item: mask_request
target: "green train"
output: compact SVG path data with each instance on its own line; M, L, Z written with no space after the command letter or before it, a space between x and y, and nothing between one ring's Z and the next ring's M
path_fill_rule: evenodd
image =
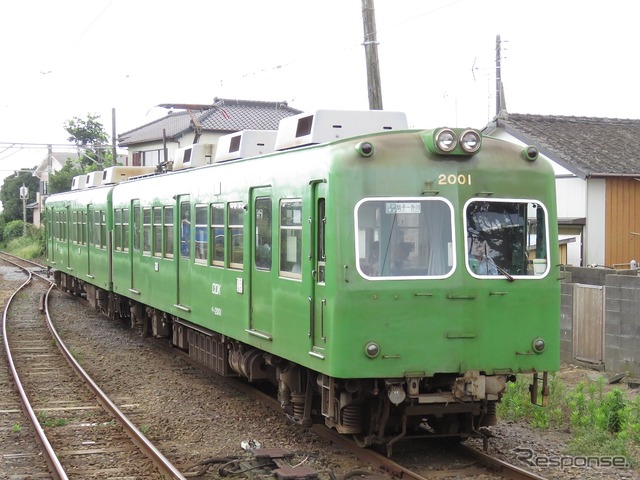
M202 166L129 178L120 182L53 195L46 200L47 262L61 288L86 297L90 304L111 316L126 319L142 335L161 336L216 372L274 384L284 412L301 425L320 420L342 433L355 435L365 446L385 445L390 453L395 442L419 436L484 437L483 427L495 424L495 409L508 383L519 373L533 373L532 402L543 404L548 396L547 373L559 368L560 285L554 171L533 146L524 147L483 135L475 129L442 128L423 130L407 129L405 116L395 112L353 112L323 110L282 119L278 132L248 131L222 137ZM251 150L251 144L271 144L269 152ZM265 134L269 141L254 141Z

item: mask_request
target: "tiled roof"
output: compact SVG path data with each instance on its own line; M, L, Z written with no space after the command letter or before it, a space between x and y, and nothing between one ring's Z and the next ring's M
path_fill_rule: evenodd
M640 176L640 156L636 147L637 140L640 136L640 120L628 119L513 114L504 112L484 130L489 133L496 127L503 130L527 144L536 145L543 154L582 178L593 176Z
M247 129L266 130L276 130L281 119L302 112L288 106L286 102L275 102L253 101L215 98L213 104L205 106L199 105L191 105L191 111L202 126L203 131L213 131L223 133L230 133ZM166 116L142 126L119 135L118 140L120 146L128 146L141 143L163 140L163 129L168 138L178 138L193 129L191 117L186 110L172 111ZM176 109L185 105L175 105Z

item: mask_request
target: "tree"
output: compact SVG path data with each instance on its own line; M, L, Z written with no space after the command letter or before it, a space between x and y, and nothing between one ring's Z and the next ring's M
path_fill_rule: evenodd
M100 170L103 166L112 164L112 153L108 145L109 138L102 124L98 120L101 116L88 113L86 120L75 116L64 123L64 128L69 134L68 141L72 142L77 146L81 164L87 167L92 167L96 164Z
M75 165L71 162L67 161L61 170L50 175L48 183L48 194L53 194L68 191L71 189L71 184L74 177L76 176L85 174L81 167Z
M0 189L0 201L2 201L4 218L7 223L14 220L23 220L23 208L22 199L20 199L20 187L24 184L29 190L29 196L27 203L35 201L36 193L39 189L39 179L33 176L32 172L20 171L6 177ZM27 208L27 221L33 221L33 211Z

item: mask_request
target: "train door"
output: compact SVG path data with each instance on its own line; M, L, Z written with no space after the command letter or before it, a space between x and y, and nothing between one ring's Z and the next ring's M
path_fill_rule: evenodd
M175 306L179 309L187 312L191 312L191 296L190 273L192 262L192 234L191 207L189 195L181 195L177 196L178 203L177 207L178 213L177 217L178 223L178 228L179 242L175 243L175 248L179 251L173 253L176 260L177 270L176 274L177 278L177 300Z
M312 216L310 220L312 245L311 252L313 269L311 273L312 279L311 295L309 296L310 308L310 319L311 355L323 357L326 343L325 320L327 308L327 302L325 290L326 244L326 205L325 201L326 183L323 181L311 182L313 203Z
M57 257L55 250L56 226L56 220L53 207L46 208L45 225L45 230L47 241L47 258L50 263L55 264Z
M271 338L273 316L272 312L273 256L273 224L271 188L252 188L250 195L251 208L250 229L251 246L250 271L250 321L249 328L252 334L265 338Z
M71 269L72 262L71 261L71 234L72 230L71 223L71 216L70 205L66 205L64 212L64 237L66 245L66 265L68 269Z
M131 201L129 216L130 221L129 236L129 240L130 283L129 289L131 293L140 294L136 280L136 260L140 261L141 255L141 212L140 203L137 199Z

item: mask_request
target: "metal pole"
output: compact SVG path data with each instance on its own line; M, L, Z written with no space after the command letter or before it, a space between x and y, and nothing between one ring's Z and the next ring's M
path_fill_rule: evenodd
M365 48L367 75L369 106L370 110L383 110L382 97L377 46L378 44L376 30L374 5L373 0L362 0L362 12L364 31L364 39L363 44Z

